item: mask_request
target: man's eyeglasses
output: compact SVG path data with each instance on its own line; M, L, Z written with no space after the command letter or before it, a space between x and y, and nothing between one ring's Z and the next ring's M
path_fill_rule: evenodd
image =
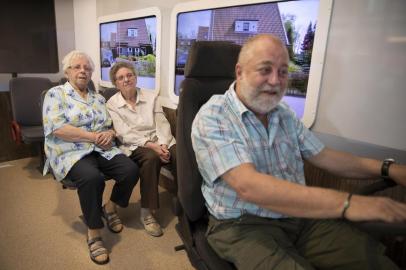
M89 73L92 72L92 68L87 66L76 65L74 66L70 66L69 68L75 71L76 72L82 71L80 70L83 68L85 72Z
M121 82L125 80L126 77L128 81L129 80L132 79L135 75L131 73L127 73L129 74L124 75L126 76L122 75L116 78L116 82L117 81Z

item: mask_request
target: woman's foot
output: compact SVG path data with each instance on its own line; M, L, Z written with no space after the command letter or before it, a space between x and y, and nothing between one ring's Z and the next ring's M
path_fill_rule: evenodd
M111 232L115 233L119 233L123 230L123 226L121 220L118 215L116 210L113 202L113 207L112 208L111 204L107 203L107 204L103 206L103 216L106 220L107 224L107 226Z
M97 264L105 264L109 262L109 258L107 249L104 247L102 239L100 235L99 230L89 230L88 233L87 238L87 242L89 250L89 253L91 260Z
M147 233L155 237L158 237L163 235L163 232L159 224L152 214L150 210L145 208L142 208L141 211L140 219Z

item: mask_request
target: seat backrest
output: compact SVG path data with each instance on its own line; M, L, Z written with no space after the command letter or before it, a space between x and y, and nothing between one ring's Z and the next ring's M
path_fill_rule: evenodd
M177 149L178 197L185 213L191 221L195 221L202 217L206 212L203 196L201 192L201 188L202 178L199 172L191 141L191 126L195 116L202 105L208 101L213 94L223 94L229 87L235 78L235 66L241 46L233 43L222 41L198 41L193 44L190 50L188 59L185 68L185 78L181 84L181 90L179 100L177 118L177 129L176 133Z
M99 93L100 94L105 98L106 102L114 95L118 92L120 91L117 88L113 87L111 88L109 88L101 89ZM136 87L137 90L141 89L137 87Z
M113 88L107 88L103 90L100 90L99 94L100 94L105 98L106 102L114 95L119 91L117 88L111 87Z
M12 110L13 118L19 125L24 126L42 126L42 109L40 104L41 100L41 93L45 90L49 89L53 86L52 82L48 78L32 77L19 77L15 78L12 78L9 83Z

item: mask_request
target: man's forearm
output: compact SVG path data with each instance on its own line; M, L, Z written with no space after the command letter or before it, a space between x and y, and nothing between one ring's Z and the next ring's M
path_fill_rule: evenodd
M313 165L317 167L325 170L333 174L343 177L347 178L366 179L376 178L380 176L380 170L382 162L377 160L359 157L349 153L333 150L334 149L325 148L317 155L313 157L306 159Z
M252 190L251 196L247 195L247 200L251 201L257 204L276 212L295 217L310 218L339 218L341 215L344 203L347 197L348 193L346 193L330 189L315 187L309 187L279 179L274 178L271 176L259 174L255 178L269 178L267 179L260 179L265 185L261 187L260 185L250 187L257 190Z
M234 168L223 175L223 179L235 190L241 199L259 205L263 207L282 214L295 217L310 218L339 218L343 215L343 211L348 197L348 193L334 190L316 187L309 187L294 183L265 174L257 172L252 164L248 163ZM354 195L344 217L354 221L362 221L379 220L387 222L402 221L406 221L406 204L396 202L388 198L370 197Z

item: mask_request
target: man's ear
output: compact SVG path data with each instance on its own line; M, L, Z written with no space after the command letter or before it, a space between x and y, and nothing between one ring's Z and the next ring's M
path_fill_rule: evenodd
M235 67L235 72L237 81L239 78L241 78L242 74L242 68L240 64L238 62Z

